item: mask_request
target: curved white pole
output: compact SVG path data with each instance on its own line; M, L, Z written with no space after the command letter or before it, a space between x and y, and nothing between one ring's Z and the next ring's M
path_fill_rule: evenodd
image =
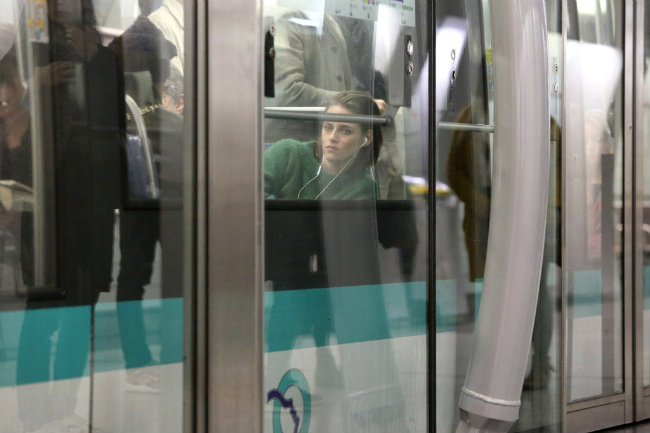
M457 432L505 432L518 419L521 393L534 324L542 261L548 196L550 125L547 56L547 32L544 0L491 0L495 102L494 163L493 190L485 278L471 362L460 400L461 418Z

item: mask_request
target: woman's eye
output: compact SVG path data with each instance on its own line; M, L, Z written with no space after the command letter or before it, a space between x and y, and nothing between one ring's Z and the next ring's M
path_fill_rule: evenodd
M332 130L332 125L328 124L323 124L323 130L329 131Z

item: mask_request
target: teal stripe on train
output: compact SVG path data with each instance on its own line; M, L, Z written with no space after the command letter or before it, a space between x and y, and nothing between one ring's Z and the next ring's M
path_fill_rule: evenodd
M265 316L266 350L270 352L332 344L342 344L410 336L424 335L426 331L426 282L415 282L322 289L268 292L264 296ZM68 358L83 356L87 349L82 342L90 340L90 307L71 307L56 309L47 309L0 313L0 386L11 386L44 381L38 374L26 374L18 381L16 374L19 340L26 316L35 327L30 332L34 335L48 335L53 322L62 321L75 330L75 338L60 342L63 346L54 348L50 355L56 357L57 350ZM183 361L183 299L142 300L148 343L155 359L164 364L179 363ZM101 303L96 306L94 368L96 372L122 370L124 366L115 303ZM580 271L574 274L574 318L601 314L601 275L599 270ZM446 332L455 330L458 312L456 304L458 287L456 280L438 280L436 284L436 332ZM26 341L20 362L25 371L36 371L35 364L43 355L43 345L31 337ZM88 375L88 361L81 375L64 365L57 372L57 380ZM644 309L650 309L650 267L644 267ZM480 296L482 284L478 283L465 289ZM51 341L57 342L58 333L54 333Z
M88 357L91 323L91 308L86 306L7 312L0 313L0 386L11 386L88 376L90 371ZM132 311L143 311L147 341L155 359L162 364L180 363L183 359L183 300L179 298L159 300L133 301L123 304L141 304L143 308ZM121 370L125 368L121 347L115 303L101 303L96 306L94 348L94 372ZM57 358L62 361L54 368Z
M271 351L330 344L342 344L426 334L426 282L416 282L323 289L315 289L265 293L267 350ZM0 313L0 387L50 381L49 373L44 377L38 374L35 362L55 359L58 353L66 359L80 359L86 364L75 373L74 369L58 371L56 379L88 376L90 370L87 351L90 338L91 307L68 307L62 308ZM183 362L183 299L175 298L141 301L147 333L147 342L156 360L163 364ZM94 371L99 372L125 369L115 303L101 303L96 306L94 348ZM74 329L74 337L59 347L58 332L53 332L58 323L66 323L67 329ZM24 345L18 360L20 338L24 323L31 323L30 333L37 336ZM19 361L23 373L18 381L16 372ZM125 303L137 306L137 302ZM316 336L305 339L305 335ZM334 330L334 338L329 338Z
M264 296L266 351L271 352L310 347L318 347L334 344L346 344L426 334L426 282L421 282L391 284L271 292L266 292Z

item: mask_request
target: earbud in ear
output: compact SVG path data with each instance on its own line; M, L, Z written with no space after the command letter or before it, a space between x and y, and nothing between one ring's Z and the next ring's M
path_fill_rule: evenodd
M364 141L361 146L363 146L361 147L365 146L368 141L368 138L366 137L365 136Z

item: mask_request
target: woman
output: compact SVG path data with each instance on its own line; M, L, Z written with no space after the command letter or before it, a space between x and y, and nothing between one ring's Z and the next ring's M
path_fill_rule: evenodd
M370 123L336 122L325 120L322 125L320 141L300 142L290 139L282 140L271 147L265 154L265 198L270 199L374 199L377 195L376 183L370 175L369 170L377 160L382 143L382 131L380 125ZM368 93L356 91L345 91L335 95L327 105L325 113L332 114L380 115L379 108Z

